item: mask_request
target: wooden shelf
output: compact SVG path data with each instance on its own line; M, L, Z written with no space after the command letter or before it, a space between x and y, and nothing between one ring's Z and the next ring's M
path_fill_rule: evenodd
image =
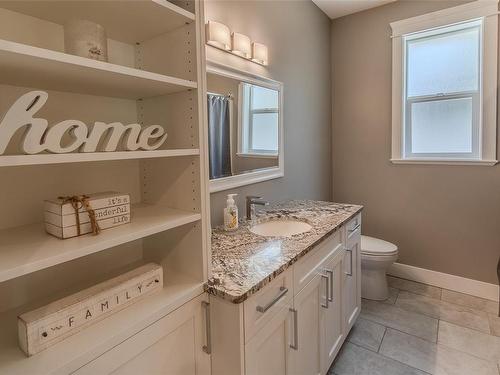
M1 374L19 375L34 374L40 375L51 373L66 374L72 372L133 335L203 292L203 283L194 280L182 275L167 271L165 275L165 285L162 291L152 295L101 321L49 348L29 358L19 349L17 341L17 315L32 308L24 307L10 311L0 316L0 370Z
M50 50L4 40L0 40L0 83L9 84L17 86L32 87L85 94L133 99L138 99L168 94L197 88L196 82L191 81L109 63L94 60ZM101 3L115 3L105 1Z
M195 15L165 0L113 1L50 1L32 0L30 1L2 1L0 7L62 25L77 15L81 19L93 21L103 26L109 38L132 44L147 40L175 29L195 20Z
M43 224L38 224L0 230L0 282L11 279L91 254L128 242L148 236L189 223L195 222L201 219L201 214L173 209L164 206L139 204L132 207L131 223L102 231L98 236L86 235L70 239L62 240L45 233Z
M116 160L139 159L175 157L190 156L195 156L200 154L199 149L175 149L171 150L141 151L95 152L97 153L79 153L57 154L18 155L4 155L0 156L0 167L10 166L33 165L56 164L84 162L107 161Z

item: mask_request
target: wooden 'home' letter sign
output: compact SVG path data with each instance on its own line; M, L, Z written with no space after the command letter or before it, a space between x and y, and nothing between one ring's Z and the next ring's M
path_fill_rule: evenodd
M83 122L76 120L65 120L49 127L46 119L33 117L44 105L48 99L48 93L43 91L31 91L21 96L9 109L0 122L0 155L4 154L7 147L13 135L21 128L25 128L21 149L25 154L35 154L47 151L53 153L69 153L78 150L83 152L116 151L120 143L126 151L147 150L154 150L160 148L168 136L163 127L154 124L143 129L138 123L126 125L119 122L108 123L96 122L90 129ZM102 150L97 150L99 143L105 143ZM70 141L63 142L63 138Z

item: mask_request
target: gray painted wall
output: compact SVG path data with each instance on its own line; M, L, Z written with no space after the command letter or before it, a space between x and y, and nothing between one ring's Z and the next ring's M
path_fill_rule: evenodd
M409 1L398 2L332 21L333 141L334 200L364 204L364 233L391 241L399 245L401 263L497 284L496 266L500 252L500 167L458 166L393 165L389 162L391 149L391 57L390 22L459 4L447 1Z
M331 152L331 103L330 20L310 1L225 1L207 0L205 7L205 16L207 20L219 21L229 26L231 30L249 35L253 40L261 42L268 46L270 63L268 67L260 66L211 47L207 47L207 58L229 65L269 77L284 83L285 170L285 177L211 195L212 226L220 224L223 220L222 214L227 194L231 192L237 192L240 217L244 215L244 199L246 195L262 195L267 199L273 201L296 198L330 200L332 183Z

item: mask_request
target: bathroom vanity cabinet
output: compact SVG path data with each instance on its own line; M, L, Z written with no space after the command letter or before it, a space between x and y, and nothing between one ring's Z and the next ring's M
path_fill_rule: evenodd
M326 374L357 317L360 311L360 236L361 216L358 214L252 296L238 304L210 295L212 355L212 370L214 374L244 374L248 375L271 374Z

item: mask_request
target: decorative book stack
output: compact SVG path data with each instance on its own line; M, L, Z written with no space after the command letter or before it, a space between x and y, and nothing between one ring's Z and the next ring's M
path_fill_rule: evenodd
M64 239L86 234L91 233L98 234L100 230L107 229L130 222L130 195L116 192L103 192L99 193L79 196L60 197L55 200L46 200L44 206L44 219L46 231L56 237Z

